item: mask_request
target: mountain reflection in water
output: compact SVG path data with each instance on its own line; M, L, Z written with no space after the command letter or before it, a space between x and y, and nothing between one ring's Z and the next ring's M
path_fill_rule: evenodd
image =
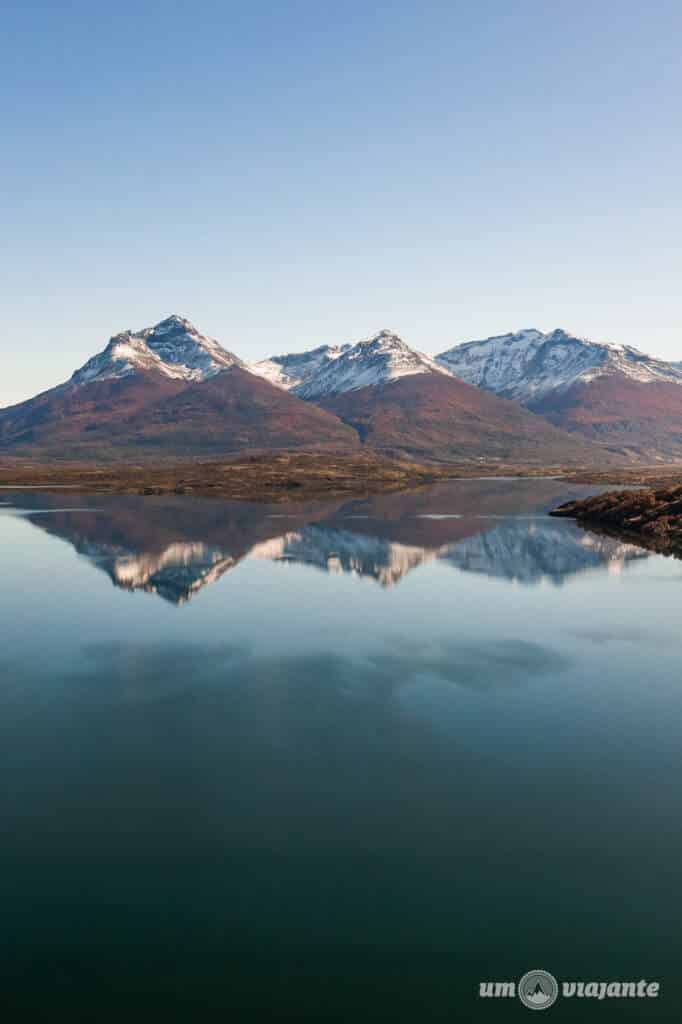
M247 557L308 566L333 574L349 574L390 587L427 562L527 585L549 582L558 585L587 570L619 571L633 561L648 558L648 553L632 544L586 532L570 521L549 519L544 513L566 499L596 492L599 488L571 486L556 480L451 481L424 490L355 500L278 505L190 498L93 495L64 496L33 492L10 493L10 505L22 510L34 526L71 543L77 552L124 590L149 592L180 606L209 584L216 582Z

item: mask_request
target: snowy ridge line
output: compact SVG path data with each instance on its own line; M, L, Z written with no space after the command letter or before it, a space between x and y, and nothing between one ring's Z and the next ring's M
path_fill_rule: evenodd
M265 377L272 383L284 388L304 399L313 400L365 387L382 385L410 375L430 373L451 376L450 371L431 357L411 348L395 333L386 329L353 345L323 346L310 352L272 357L249 366L250 370Z
M618 374L643 383L665 382L682 384L682 371L680 367L652 357L632 347L611 343L601 343L572 335L559 328L546 334L533 328L518 332L460 344L436 356L438 362L464 381L492 392L499 396L529 403L540 399L552 392L562 391L579 382L587 383L599 377Z
M323 345L307 351L277 355L248 364L217 341L199 332L187 318L174 314L153 326L137 331L126 330L112 337L103 351L89 359L61 388L129 377L138 373L150 373L176 381L190 383L204 381L235 366L303 399L313 401L370 386L381 386L419 373L452 376L493 393L531 406L550 394L563 392L574 384L618 374L641 383L682 383L682 363L670 363L650 356L629 345L596 342L558 329L545 333L535 328L459 344L433 358L410 347L394 332L386 329L354 344Z

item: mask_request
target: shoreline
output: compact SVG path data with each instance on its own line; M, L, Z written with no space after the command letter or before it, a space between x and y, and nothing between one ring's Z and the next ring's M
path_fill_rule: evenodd
M377 456L355 456L307 453L279 453L266 455L250 455L242 459L145 463L131 465L91 463L8 463L0 460L0 490L64 490L112 494L212 496L232 500L271 501L368 494L379 491L410 489L438 482L448 475L441 468L414 462L385 459Z
M662 554L682 556L682 484L678 480L675 484L662 488L609 491L594 497L565 503L550 512L551 516L575 519L584 528L619 537Z
M422 487L448 480L461 481L476 479L503 482L507 480L549 478L577 485L668 487L682 481L682 466L569 467L553 465L542 466L507 463L432 463L384 457L377 453L331 453L282 451L234 456L219 460L168 460L134 463L33 462L16 458L0 459L0 490L77 490L99 493L158 495L164 494L213 496L227 499L267 501L369 494Z

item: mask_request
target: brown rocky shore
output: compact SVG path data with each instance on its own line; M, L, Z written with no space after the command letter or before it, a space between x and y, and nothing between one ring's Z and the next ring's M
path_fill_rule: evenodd
M664 553L682 554L682 483L677 483L663 488L611 491L590 498L566 503L553 510L549 515L570 517L591 528L596 526L610 533L617 532L645 546Z

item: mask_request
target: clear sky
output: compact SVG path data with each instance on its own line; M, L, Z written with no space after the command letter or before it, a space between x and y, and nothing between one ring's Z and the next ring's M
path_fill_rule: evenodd
M682 359L680 304L682 213L681 63L682 7L678 0L591 0L344 1L263 2L118 0L115 4L10 1L4 8L0 48L0 168L2 320L0 406L19 400L62 380L120 329L144 327L177 310L246 359L359 338L387 326L418 348L434 352L461 341L524 327L555 328L635 345L662 357Z

